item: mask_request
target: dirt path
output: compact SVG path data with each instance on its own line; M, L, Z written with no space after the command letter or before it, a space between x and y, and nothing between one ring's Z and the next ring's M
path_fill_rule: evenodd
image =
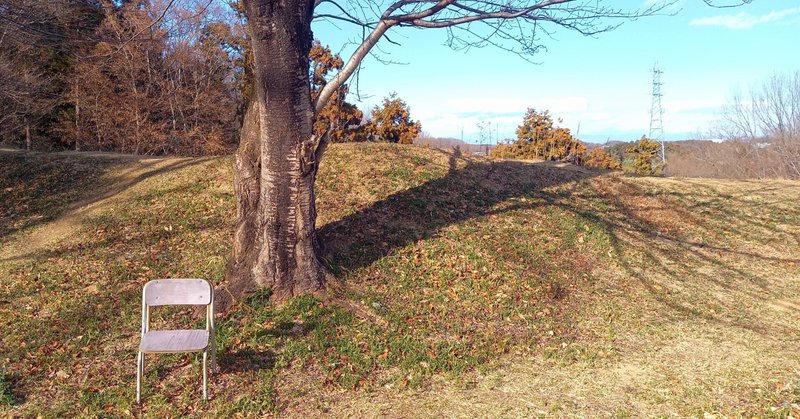
M103 175L102 187L95 191L88 192L86 197L70 205L56 220L38 225L23 233L25 240L12 240L0 249L0 261L5 260L22 258L37 250L49 248L54 244L69 238L82 224L87 217L102 211L134 185L146 179L167 171L204 162L209 159L185 158L155 158L112 153L66 151L68 152L50 153L53 157L98 158L113 160L121 162ZM1 148L0 153L27 153L27 151L7 148Z

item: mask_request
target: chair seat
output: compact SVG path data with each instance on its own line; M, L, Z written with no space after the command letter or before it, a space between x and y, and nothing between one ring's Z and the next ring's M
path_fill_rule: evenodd
M203 351L208 347L209 339L209 331L196 329L194 330L155 330L147 332L142 338L139 350L145 353L167 353L190 352L199 352Z

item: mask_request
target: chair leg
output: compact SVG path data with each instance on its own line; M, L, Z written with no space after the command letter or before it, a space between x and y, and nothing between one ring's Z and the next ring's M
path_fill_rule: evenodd
M141 401L141 383L144 367L144 355L142 352L138 352L137 357L137 362L136 385L136 401L138 405Z
M212 372L216 374L218 370L216 359L216 344L214 340L216 336L213 336L212 339L211 346L212 350L211 359L211 366Z
M208 400L207 393L207 370L206 366L207 362L207 350L203 352L203 360L202 364L203 372L203 400Z

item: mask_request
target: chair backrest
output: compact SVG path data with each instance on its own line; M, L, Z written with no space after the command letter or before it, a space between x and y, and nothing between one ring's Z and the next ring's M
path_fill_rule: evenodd
M144 287L143 294L143 301L146 306L179 305L206 305L211 304L213 296L213 292L211 284L207 281L203 279L158 279L149 281Z

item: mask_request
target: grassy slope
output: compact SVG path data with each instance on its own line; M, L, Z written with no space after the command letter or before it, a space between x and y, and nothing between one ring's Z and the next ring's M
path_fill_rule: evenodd
M628 178L542 163L489 162L417 147L362 144L331 147L318 180L319 224L330 268L349 285L343 297L324 302L304 297L278 309L267 302L267 293L252 296L220 323L221 374L213 376L210 403L200 402L198 358L178 355L149 358L144 408L133 405L134 350L137 340L140 287L150 278L171 276L222 278L234 214L229 159L149 159L102 155L0 153L0 330L0 413L55 416L124 414L309 415L558 415L701 415L711 413L782 416L800 413L800 360L797 356L800 329L800 183ZM174 321L182 312L166 311L160 321Z

